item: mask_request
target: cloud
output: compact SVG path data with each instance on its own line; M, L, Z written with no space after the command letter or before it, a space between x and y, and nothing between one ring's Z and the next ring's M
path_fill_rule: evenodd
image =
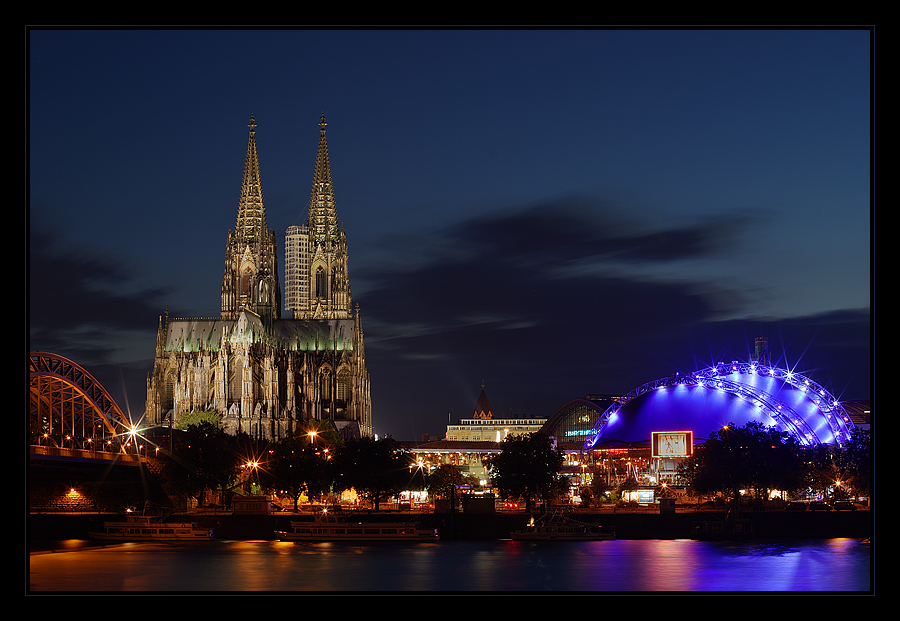
M702 320L718 309L698 298L707 297L720 305L730 300L739 304L739 296L712 282L705 282L692 274L681 281L639 285L640 278L626 266L649 266L683 260L698 260L714 256L740 234L740 222L708 222L649 233L616 215L608 215L603 205L576 205L587 212L578 213L571 203L558 202L468 220L429 235L430 244L418 239L417 254L406 255L402 265L381 265L366 271L365 315L395 337L419 335L429 331L439 332L480 324L491 324L491 328L536 327L546 324L570 304L588 303L593 312L613 316L626 307L651 308L666 300L668 316L683 302L673 303L672 299L692 300L693 312L700 312Z
M468 415L484 379L491 399L499 411L521 416L547 416L568 400L589 393L622 394L643 383L679 371L689 373L716 356L747 358L755 336L791 332L815 341L814 324L836 339L839 333L851 334L849 351L857 355L866 345L857 315L837 315L830 324L822 317L779 321L720 321L748 303L743 292L699 271L682 273L680 277L646 277L658 266L668 269L675 262L717 259L737 245L753 224L749 219L734 218L661 228L652 233L600 208L581 213L570 205L549 204L464 220L445 230L432 232L403 263L368 274L368 287L359 300L362 308L375 412L392 420L441 420L448 409L454 418Z
M160 301L167 292L167 288L146 286L138 271L131 269L126 259L90 249L86 245L62 243L60 237L43 231L31 230L28 269L29 349L52 352L69 358L86 368L113 396L123 408L129 405L143 412L144 388L147 374L152 368L156 328L158 324Z
M693 260L710 256L726 248L738 235L741 227L747 224L746 218L726 218L648 232L647 225L635 220L627 220L609 203L576 198L568 198L524 209L508 211L461 223L449 232L449 236L459 247L473 249L485 257L504 261L559 262L591 260L612 260L642 262Z
M28 266L28 296L29 350L50 352L67 357L82 366L108 390L118 404L138 419L144 410L146 377L153 365L155 336L161 304L169 288L147 286L139 271L132 268L126 258L93 250L85 243L64 243L61 235L33 229L30 232Z
M362 312L376 431L411 440L424 432L441 433L447 420L470 415L483 381L498 415L547 416L568 400L590 393L622 394L647 381L678 371L688 372L716 360L747 358L755 336L764 335L785 353L784 361L834 387L844 398L867 398L869 379L869 311L848 311L788 319L719 320L749 305L747 290L697 269L705 260L722 260L746 239L755 223L747 218L708 220L650 228L621 214L629 211L599 201L568 199L464 220L406 239L397 233L389 243L403 259L354 268L354 292ZM122 406L142 411L147 373L151 370L158 314L170 289L154 286L124 258L59 243L58 237L32 231L29 260L29 336L31 347L65 355L86 367Z
M69 332L91 325L101 325L108 329L145 329L158 314L159 302L167 290L161 287L140 288L138 275L127 267L127 262L120 257L102 256L81 248L63 247L54 239L45 233L33 232L30 241L29 264L29 314L32 327L41 330Z

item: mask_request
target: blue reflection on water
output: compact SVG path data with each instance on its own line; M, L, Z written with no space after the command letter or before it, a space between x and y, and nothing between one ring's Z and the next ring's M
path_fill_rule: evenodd
M518 542L508 541L357 545L331 543L299 544L268 541L222 541L186 544L123 544L69 548L30 556L30 591L79 592L335 592L613 592L804 591L863 592L870 591L870 542L851 538L808 541L766 541L741 544L684 540L623 540L596 542Z

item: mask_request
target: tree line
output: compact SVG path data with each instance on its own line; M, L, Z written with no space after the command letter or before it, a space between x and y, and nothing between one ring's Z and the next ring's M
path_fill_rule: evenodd
M871 439L868 432L857 428L852 432L850 440L844 445L824 445L802 446L789 434L756 422L751 422L741 427L729 424L714 432L679 466L678 475L692 493L699 496L722 495L730 502L736 513L740 511L741 498L764 502L774 490L794 496L811 492L824 498L841 499L864 496L869 498L871 485Z
M391 437L343 440L328 423L311 421L307 433L260 445L245 434L229 435L215 421L201 416L185 420L185 428L173 432L171 451L162 456L161 476L172 494L200 499L205 491L227 491L248 480L265 492L274 492L292 499L296 511L301 495L316 499L353 489L376 509L385 499L407 490L427 490L432 496L447 495L454 487L479 485L478 481L449 464L430 467L417 463L416 456ZM741 499L764 501L774 489L793 495L809 491L837 499L869 494L871 483L870 437L866 431L855 430L848 444L841 446L800 446L790 434L751 421L742 427L728 425L713 433L678 467L678 478L693 496L724 496L739 511ZM568 482L561 474L563 454L548 436L535 433L506 437L499 453L483 460L494 490L501 498L523 498L529 511L538 499L551 500L564 493ZM595 475L593 485L581 489L582 502L603 498L607 492L638 488L638 483L633 477L612 491Z
M430 466L418 463L414 454L391 437L343 440L328 423L311 421L307 432L260 444L244 433L227 434L214 418L201 414L182 418L180 429L172 430L171 449L162 454L160 472L164 485L172 495L196 498L199 504L206 492L227 492L251 482L261 492L273 492L292 499L295 512L303 495L311 499L332 496L351 489L377 510L380 503L402 491L426 490L433 496L448 496L453 488L481 486L477 479L449 464ZM530 510L534 500L554 496L562 490L564 484L558 474L563 461L563 453L554 448L550 438L535 433L522 436L511 436L502 443L500 453L485 460L484 465L491 474L493 488L505 497L524 498Z
M162 456L161 474L164 485L173 495L201 499L206 492L228 492L249 483L264 492L273 492L292 498L295 511L302 495L314 498L353 489L377 508L383 499L403 490L423 488L424 480L417 468L412 454L391 438L376 439L367 437L345 441L327 424L311 422L306 433L271 442L257 442L244 433L229 435L215 421L201 418L173 431L171 450Z

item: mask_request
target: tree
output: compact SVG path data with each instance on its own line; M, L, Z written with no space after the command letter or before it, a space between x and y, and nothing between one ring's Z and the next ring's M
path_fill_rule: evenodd
M354 489L370 501L377 511L381 499L404 490L410 480L414 462L410 454L401 447L400 443L388 436L378 440L368 437L349 441L339 447L335 459L338 475L335 482L336 488L340 490Z
M342 442L341 436L337 431L331 421L327 420L315 421L317 420L309 420L304 423L304 429L300 435L304 435L310 443L321 449L327 449L333 452Z
M608 498L610 492L616 491L612 486L610 486L601 476L594 476L590 485L592 502L595 506Z
M818 444L804 449L804 479L807 487L823 497L827 496L829 490L840 477L834 449L828 445Z
M871 499L871 435L869 431L854 427L850 440L844 448L846 468L845 479L851 491L858 496L864 496Z
M220 414L214 411L198 410L194 410L190 412L181 414L178 419L174 429L184 430L193 425L197 425L204 422L212 424L217 426L221 426L221 418Z
M464 485L473 485L477 484L477 479L472 475L461 473L454 465L448 464L442 464L432 471L429 475L427 481L427 489L432 496L449 494L454 487L458 487Z
M173 451L163 462L163 475L168 484L178 493L201 499L204 491L225 489L233 482L238 470L238 460L232 445L232 439L218 425L204 421L189 426L183 431L173 433Z
M731 424L711 434L706 442L696 450L692 456L683 462L679 468L679 476L686 481L692 492L702 495L721 492L731 499L734 517L739 514L741 490L752 490L758 498L766 499L771 489L791 491L803 486L800 451L792 436L754 421L738 428Z
M563 453L554 447L550 437L537 433L527 434L507 437L501 444L501 453L490 458L488 465L493 486L508 496L525 498L526 509L531 512L535 498L549 498L556 488L558 479L557 474L563 463Z
M272 446L266 470L272 487L282 490L292 498L295 512L298 508L299 497L305 492L310 499L330 490L335 478L335 471L330 449L322 443L317 444L308 436L290 436L279 441Z

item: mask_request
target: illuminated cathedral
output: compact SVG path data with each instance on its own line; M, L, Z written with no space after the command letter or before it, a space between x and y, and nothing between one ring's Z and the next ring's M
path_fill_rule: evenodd
M281 319L282 290L279 284L276 237L266 222L254 120L252 116L235 230L228 232L219 318L181 318L161 317L158 329L154 368L147 381L146 421L152 425L176 424L183 414L200 409L220 413L225 430L232 434L242 431L257 439L275 440L304 431L306 421L330 420L344 437L372 436L370 391L359 308L352 308L346 234L338 225L323 114L306 225L289 227L285 241L285 307L293 316Z

